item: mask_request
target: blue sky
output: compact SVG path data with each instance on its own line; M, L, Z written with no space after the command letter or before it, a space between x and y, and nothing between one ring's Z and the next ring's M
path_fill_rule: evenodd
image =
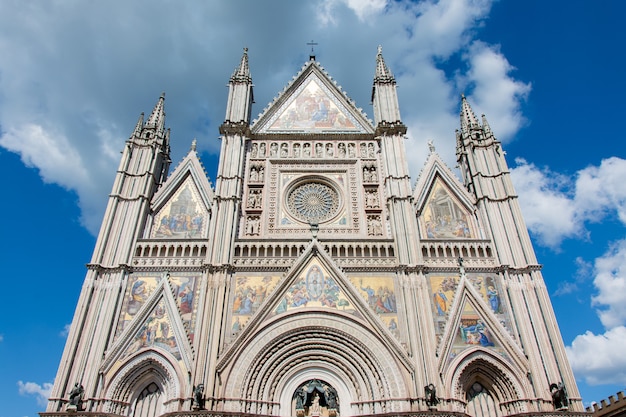
M396 76L402 116L409 129L407 146L413 179L417 177L428 152L427 140L432 139L441 157L454 168L454 131L458 126L459 96L464 91L477 114L485 113L496 135L503 141L517 189L584 402L598 401L626 388L626 212L626 138L624 132L626 86L624 50L626 3L620 0L514 1L468 0L420 1L355 0L182 2L160 0L122 1L4 1L0 7L0 160L3 170L1 216L4 220L0 242L5 289L0 300L0 417L34 416L46 406L42 400L54 378L95 239L122 148L140 113L150 111L163 90L166 94L167 126L172 128L172 158L176 166L195 137L209 176L214 178L219 144L217 128L224 118L228 79L239 61L243 47L248 47L256 101L252 115L258 115L308 59L310 41L315 39L317 59L366 113L371 116L370 95L377 45L382 45L386 61Z

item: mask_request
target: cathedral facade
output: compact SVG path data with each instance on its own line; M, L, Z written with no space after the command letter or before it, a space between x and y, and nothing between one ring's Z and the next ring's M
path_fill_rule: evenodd
M69 414L150 417L166 415L263 415L267 416L454 415L486 416L574 414L584 411L544 282L521 212L502 148L484 116L478 120L465 97L461 98L460 125L456 133L456 153L462 177L458 179L432 147L421 173L412 185L404 146L406 127L401 121L395 79L378 50L372 93L374 122L362 113L313 57L255 121L250 119L254 93L246 50L230 79L225 121L220 127L221 151L215 184L211 184L193 146L171 172L163 95L146 121L142 114L125 147L46 412L42 416Z

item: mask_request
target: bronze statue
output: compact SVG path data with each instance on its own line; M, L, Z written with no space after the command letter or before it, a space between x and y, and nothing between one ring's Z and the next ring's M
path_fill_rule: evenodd
M556 410L560 410L567 409L569 405L569 402L567 396L566 389L563 383L559 382L558 384L554 383L550 384L550 389L553 401L554 406Z
M436 407L436 406L439 402L439 400L436 395L436 387L432 383L424 387L425 391L425 400L428 407Z
M298 409L304 409L304 405L306 401L306 394L303 388L301 387L297 389L295 394L296 398L296 404L295 408Z
M82 401L84 396L84 387L79 383L77 381L72 389L69 393L69 406L78 410L80 410L82 405Z
M193 409L200 410L204 410L205 408L205 402L203 394L204 390L204 384L200 384L196 387L194 387L193 396L193 403L192 405Z
M325 397L328 409L337 409L338 407L338 397L337 392L333 387L329 386L327 386L325 392Z

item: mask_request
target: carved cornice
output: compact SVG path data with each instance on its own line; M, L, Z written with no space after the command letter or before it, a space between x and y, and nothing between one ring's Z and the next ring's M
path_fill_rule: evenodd
M221 411L212 411L205 410L201 411L180 411L163 414L161 417L258 417L264 415L256 413L231 412ZM469 415L461 412L443 411L434 411L412 412L398 412L364 415L360 417L374 417L378 416L391 417L470 417ZM40 417L124 417L118 414L101 412L82 412L39 412ZM510 414L509 417L589 417L590 413L565 411L563 412L534 412L528 413ZM274 417L270 413L266 417Z
M246 137L250 135L250 128L249 123L244 121L234 122L227 120L219 128L219 132L223 135L235 135L246 136Z
M407 127L400 121L390 122L382 121L377 124L375 134L377 137L377 139L384 139L382 137L386 136L390 136L405 135L407 131Z
M135 266L131 272L161 272L165 269L171 272L207 272L207 264L204 263L204 258L192 259L176 259L158 258L156 259L135 259ZM152 260L161 262L148 262ZM182 261L180 262L174 262L176 261Z
M88 270L95 271L99 273L111 273L126 272L130 273L133 272L133 268L126 264L120 264L116 266L105 266L101 264L88 263L86 266Z

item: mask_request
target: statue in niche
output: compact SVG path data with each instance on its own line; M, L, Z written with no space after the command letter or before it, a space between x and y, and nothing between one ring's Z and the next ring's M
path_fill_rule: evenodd
M81 383L76 382L74 386L68 395L69 397L69 403L67 409L69 411L73 410L76 411L82 411L82 403L84 395L84 388Z
M554 407L556 411L564 410L568 409L569 401L567 396L566 389L563 383L559 382L560 383L553 383L550 385L550 389Z
M258 154L258 144L254 143L252 146L251 153L251 158L257 158Z
M261 143L259 149L259 156L261 157L265 157L266 153L266 145L265 143Z
M369 143L368 146L368 157L370 158L374 158L375 156L374 145L371 143Z
M315 149L316 157L320 158L323 157L323 145L320 143L318 143L315 145Z
M330 386L326 386L325 388L325 392L326 402L329 409L337 409L338 407L338 397L337 392L334 388Z
M262 182L263 180L264 182L264 168L265 167L261 166L258 171L258 181Z
M256 197L255 193L251 192L248 196L247 203L247 208L255 208L256 201Z
M255 167L251 167L250 173L250 177L249 178L251 182L257 182L258 180L258 172L256 168Z
M308 381L299 387L294 393L292 400L295 407L295 413L296 417L303 417L307 416L316 417L323 416L332 417L336 417L339 406L339 400L337 392L335 388L323 381L315 379Z
M367 183L371 182L371 176L370 171L368 167L363 167L363 181Z
M345 158L346 156L346 145L343 143L339 143L338 148L338 156L341 158Z
M436 406L439 402L439 400L436 395L436 388L432 383L424 387L425 393L425 397L426 405L430 408L435 408Z
M262 193L261 191L257 191L255 194L254 208L261 208L262 206Z
M374 236L378 236L382 235L382 223L379 216L370 216L367 223L368 229L368 235Z
M295 396L296 398L296 407L295 405L296 410L304 410L304 406L306 399L306 394L303 388L301 387L296 390Z
M259 235L259 231L260 221L258 217L251 216L247 218L246 229L246 235L252 236L255 235Z
M349 143L348 146L348 157L350 158L354 158L356 157L355 146L353 143Z
M326 156L330 158L332 158L334 155L334 149L332 143L328 143L326 146Z
M367 156L367 148L365 143L361 143L360 146L360 154L361 158L366 158Z
M280 156L284 158L288 156L288 147L287 143L282 143L281 146Z
M303 147L303 153L304 157L310 157L311 155L311 147L310 143L305 143Z
M376 190L371 190L373 191L368 191L366 194L366 206L369 208L378 208L379 206L378 196Z
M200 383L196 388L195 386L193 392L192 409L195 410L204 410L205 408L204 389L204 384Z
M370 172L370 182L377 182L377 172L375 167L371 167Z
M293 145L293 155L295 158L299 158L300 156L300 151L301 147L300 144L297 143Z
M270 146L270 157L274 157L277 156L278 152L278 144L274 142Z
M320 398L319 394L315 391L310 409L309 415L315 417L320 415L321 409L320 402Z

